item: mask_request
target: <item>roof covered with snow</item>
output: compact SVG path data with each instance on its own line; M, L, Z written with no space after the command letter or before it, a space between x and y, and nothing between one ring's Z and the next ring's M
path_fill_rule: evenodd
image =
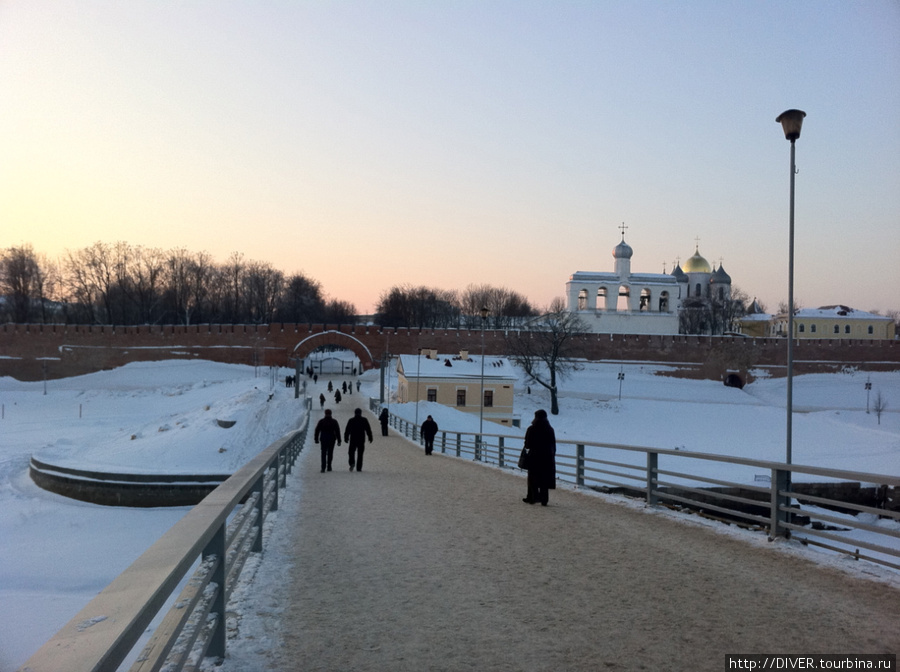
M843 305L833 305L816 308L807 308L801 309L795 313L795 317L806 318L839 318L843 319L876 320L889 321L891 318L864 311L856 310L850 307Z
M407 378L480 378L482 371L482 361L480 355L464 357L460 355L437 354L430 357L423 355L399 355L397 369ZM517 370L507 358L488 356L484 358L484 378L489 379L518 379Z

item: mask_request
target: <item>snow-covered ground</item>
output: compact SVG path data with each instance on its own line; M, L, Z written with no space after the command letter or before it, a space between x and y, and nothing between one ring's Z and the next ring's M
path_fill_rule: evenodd
M135 509L95 506L63 498L37 488L27 475L28 458L33 454L75 466L113 470L223 473L233 470L297 424L302 407L282 381L289 372L203 362L136 363L117 370L45 383L24 383L2 377L0 384L0 672L12 671L188 510L183 508ZM560 415L550 417L559 439L643 445L784 461L785 380L760 380L740 391L711 381L694 381L656 375L657 369L637 365L589 364L561 383ZM900 475L900 373L851 373L799 376L794 383L794 405L803 411L794 417L793 459L795 463ZM536 408L549 408L548 394L534 383L528 395L524 382L517 388L516 409L526 427ZM477 423L477 417L461 419L456 410L422 406L418 419L431 412L442 429L466 430L465 421ZM866 381L889 402L879 426L875 413L866 414ZM378 397L378 374L363 376L362 395ZM394 413L414 413L414 406L391 405ZM215 419L237 420L231 429L219 428ZM619 371L625 372L619 400Z

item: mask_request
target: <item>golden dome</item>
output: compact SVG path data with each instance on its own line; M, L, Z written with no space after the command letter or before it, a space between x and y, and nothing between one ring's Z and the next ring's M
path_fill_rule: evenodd
M698 250L682 265L682 270L686 273L712 273L712 268L708 261L700 255Z

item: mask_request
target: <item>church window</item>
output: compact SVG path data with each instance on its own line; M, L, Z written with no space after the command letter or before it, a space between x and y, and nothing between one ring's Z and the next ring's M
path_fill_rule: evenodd
M850 334L851 332L851 327L848 323L848 325L845 325L845 334Z
M578 297L577 308L580 312L587 309L587 289L583 289L579 291Z
M836 334L840 334L840 330L839 325L835 324L833 328L833 332Z
M659 301L659 312L668 312L668 303L669 297L668 292L663 292L661 293Z
M702 297L702 287L700 283L697 283L695 287L695 297Z
M874 334L874 329L872 325L869 325L867 329L867 333L871 335Z
M597 305L599 309L606 309L607 287L599 287L597 291Z

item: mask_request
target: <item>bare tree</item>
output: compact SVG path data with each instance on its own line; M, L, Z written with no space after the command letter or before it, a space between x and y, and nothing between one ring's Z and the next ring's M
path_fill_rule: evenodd
M324 320L326 323L341 324L351 324L355 323L357 314L355 306L349 302L337 300L329 300L324 307Z
M318 282L300 273L296 273L286 279L284 291L282 292L276 312L277 320L284 322L315 322L323 320L324 308L321 286Z
M523 368L529 379L547 389L551 396L551 414L557 415L559 411L557 382L576 368L575 358L582 354L580 342L576 336L587 331L585 323L575 314L567 310L565 300L557 297L544 314L530 321L518 331L507 332L507 348L514 360Z
M68 250L64 262L65 268L66 284L72 298L81 309L90 323L110 323L112 319L112 294L117 283L116 264L113 246L101 242L97 242L90 246L74 252Z
M538 313L524 296L504 287L496 287L484 284L480 285L470 285L462 292L458 303L462 317L462 325L470 329L481 328L481 319L480 312L483 306L488 309L487 327L497 329L505 329L524 319L536 316Z
M459 323L458 299L455 292L421 286L416 287L405 285L394 287L382 294L376 309L376 319L379 325L390 327L427 328L456 327Z
M30 244L19 247L11 247L4 251L0 257L0 294L4 295L9 303L8 313L11 320L18 323L26 323L30 321L38 291L41 273L37 258Z
M872 407L877 417L878 423L880 426L881 415L886 409L888 405L886 400L883 396L881 390L877 390L875 395Z
M252 323L260 324L273 321L278 298L282 291L284 283L284 275L266 262L250 262L247 266L245 277L244 294L249 310L249 318Z

